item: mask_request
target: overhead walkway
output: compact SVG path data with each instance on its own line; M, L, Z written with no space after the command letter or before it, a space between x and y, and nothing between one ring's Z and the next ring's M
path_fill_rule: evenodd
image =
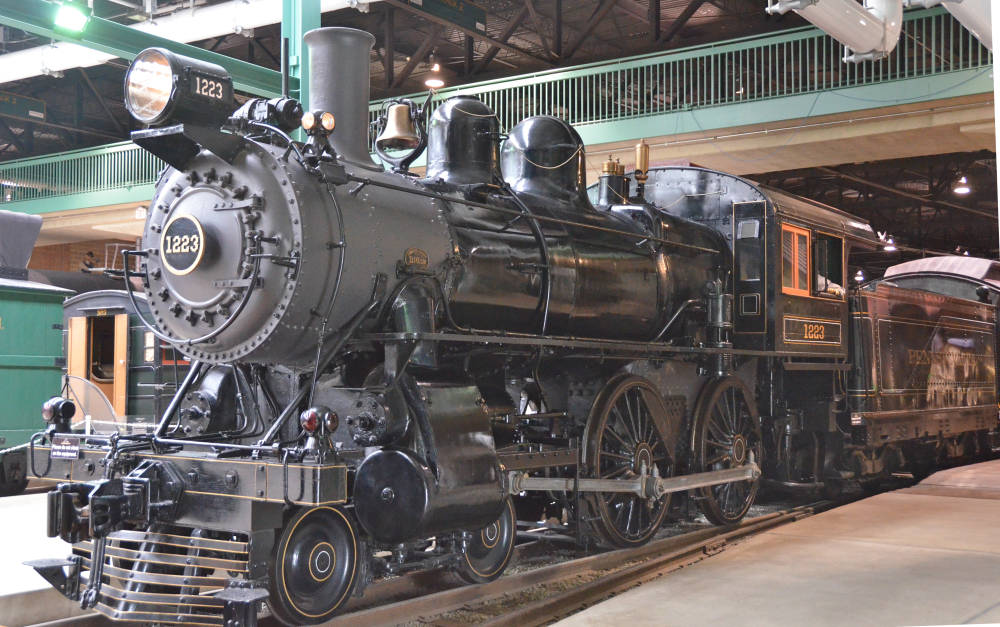
M435 94L435 104L457 93L477 95L495 110L504 130L530 115L556 115L574 124L587 144L592 177L607 154L621 151L643 137L652 145L652 163L687 160L739 174L860 161L993 148L992 57L988 50L941 8L907 13L898 48L887 58L876 63L844 64L842 46L819 30L808 27L714 44L444 89ZM140 219L135 207L149 200L161 163L129 142L0 164L0 208L46 215L44 235L69 237L87 223L103 224L105 230ZM376 100L369 108L372 121L383 103Z

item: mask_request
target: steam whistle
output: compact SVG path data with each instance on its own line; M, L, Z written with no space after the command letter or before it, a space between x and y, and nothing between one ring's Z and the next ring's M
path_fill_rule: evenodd
M649 158L649 146L643 139L635 145L635 164L634 177L637 183L636 194L637 199L641 201L644 200L644 192L645 184L648 178Z
M427 145L426 121L433 92L429 92L422 106L407 98L389 100L384 105L377 122L378 133L375 142L375 151L382 160L391 165L395 173L407 173L411 164L421 155ZM399 156L390 156L388 150L404 150L409 151Z

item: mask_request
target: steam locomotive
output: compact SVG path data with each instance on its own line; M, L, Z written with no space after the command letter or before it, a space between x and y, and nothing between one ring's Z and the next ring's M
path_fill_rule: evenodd
M726 174L698 168L647 168L648 149L640 145L634 174L607 162L592 203L585 186L583 142L571 125L551 116L527 117L502 138L495 114L475 97L453 97L436 108L404 99L386 106L376 144L392 171L372 162L368 147L368 65L373 36L350 28L322 28L306 34L311 60L309 109L288 98L250 100L236 110L231 81L222 68L155 48L140 53L126 75L126 104L135 118L151 127L133 134L134 141L170 164L158 182L137 259L153 333L192 360L185 378L151 434L80 435L67 428L73 404L56 396L42 410L51 426L31 454L35 473L58 484L48 498L48 533L74 544L71 557L31 564L61 591L113 619L191 624L252 624L261 601L286 624L315 624L330 618L375 576L448 566L471 583L498 578L511 558L518 520L565 513L581 534L618 546L642 545L661 527L673 493L688 492L709 519L722 525L742 519L763 480L805 489L833 486L985 449L997 419L995 363L996 315L992 305L878 283L844 293L849 255L879 246L869 225L854 216ZM407 169L426 144L427 172L420 179ZM302 128L304 143L288 134Z

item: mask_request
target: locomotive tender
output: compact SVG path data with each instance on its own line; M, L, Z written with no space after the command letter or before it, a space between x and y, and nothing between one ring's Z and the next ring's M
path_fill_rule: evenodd
M642 160L630 179L616 163L605 164L596 206L586 197L583 144L572 126L550 116L527 117L501 140L496 116L475 97L449 98L413 133L383 128L378 146L394 170L372 163L367 142L368 65L373 36L353 29L323 28L306 34L312 66L309 109L287 98L248 101L235 112L231 83L223 69L152 48L137 56L126 77L126 102L134 117L150 126L132 139L169 163L158 184L138 256L152 331L192 360L184 380L151 434L80 435L66 429L73 407L58 397L45 404L46 442L31 451L35 473L59 483L49 497L49 534L75 544L71 558L32 563L59 590L113 619L192 624L251 623L261 599L287 625L326 621L376 575L445 565L472 583L495 579L510 561L516 533L515 494L523 518L568 514L581 532L622 547L648 542L667 514L670 494L689 490L708 518L722 524L738 521L756 498L762 467L773 481L808 488L879 476L952 447L979 446L996 422L993 307L936 296L912 329L883 331L880 317L901 316L893 304L898 288L881 286L846 297L843 286L850 249L878 245L867 223L842 212L699 167L648 170ZM937 365L938 378L970 373L966 396L927 394L891 405L870 352L887 332L935 360L937 342L947 346L951 360ZM422 179L406 172L410 157L394 157L381 149L427 145L427 171ZM389 113L419 122L427 106L400 100ZM927 407L939 408L947 427L915 421ZM287 134L300 126L309 137L302 143Z

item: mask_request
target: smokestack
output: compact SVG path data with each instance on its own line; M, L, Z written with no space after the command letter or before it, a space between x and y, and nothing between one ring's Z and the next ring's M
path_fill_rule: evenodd
M340 157L355 164L378 168L370 158L368 142L368 110L370 91L370 53L375 41L374 35L361 30L339 27L328 27L311 30L305 34L304 40L309 49L310 99L307 110L312 111L320 110L334 113L335 127L328 139Z

